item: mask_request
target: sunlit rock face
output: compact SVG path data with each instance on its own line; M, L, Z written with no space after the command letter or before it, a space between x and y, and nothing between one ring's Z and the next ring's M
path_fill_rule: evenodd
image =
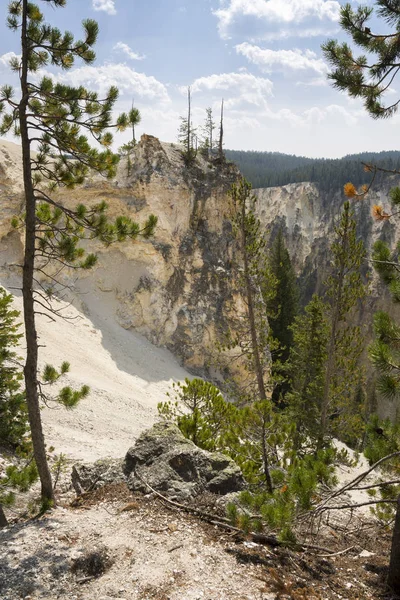
M291 257L301 281L305 297L309 298L314 291L319 291L324 280L331 257L329 248L334 237L334 227L338 223L343 205L346 199L342 190L334 190L328 193L319 190L316 184L306 182L271 188L253 190L257 198L256 210L269 237L273 238L278 230L282 227ZM392 178L378 187L373 188L364 200L351 200L357 223L357 233L363 240L369 256L374 242L379 239L383 239L394 249L400 238L400 219L396 216L389 221L376 222L371 215L373 205L383 205L387 212L390 213L389 191L398 181ZM377 282L374 277L373 290L378 293ZM365 271L371 267L367 257L365 264Z
M199 157L192 167L186 169L179 148L145 135L130 156L131 167L125 157L120 161L116 178L110 181L94 175L84 186L73 191L61 191L57 198L71 208L79 202L91 205L106 200L111 217L120 214L128 215L142 224L151 213L159 216L155 236L150 240L129 241L106 248L96 242L93 247L99 254L98 265L91 271L65 271L57 277L69 287L64 292L95 320L96 314L106 312L124 328L137 330L155 344L167 347L179 357L185 366L199 373L206 372L211 349L229 325L230 317L243 309L240 293L236 291L231 271L233 247L231 224L229 218L231 203L228 192L238 177L237 169L232 165L215 166ZM21 261L23 232L11 230L11 217L22 210L22 178L20 146L0 142L0 240L0 272L4 278L10 273L10 265Z
M343 191L339 189L324 193L313 183L306 182L271 188L253 190L257 199L256 209L269 239L273 239L279 228L283 229L287 245L298 276L302 304L306 305L314 292L321 293L324 289L324 284L332 257L330 247L334 237L334 229L339 220L345 197ZM361 269L368 279L371 294L363 301L351 317L355 323L362 325L366 338L366 346L373 336L372 321L374 312L379 309L387 311L400 321L400 308L392 303L387 290L380 282L372 267L370 259L372 247L376 240L383 239L394 250L400 239L400 220L398 215L389 220L378 222L372 218L372 205L382 205L387 212L391 213L389 194L391 188L399 183L399 178L392 177L373 187L365 199L359 200L351 200L357 223L357 233L363 240L368 254ZM400 403L387 401L379 397L377 407L381 416L395 418L400 415ZM374 372L365 352L364 362L369 383L374 378Z

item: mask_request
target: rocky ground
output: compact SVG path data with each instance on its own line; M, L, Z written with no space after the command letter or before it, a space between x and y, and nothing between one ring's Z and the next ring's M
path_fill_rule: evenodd
M275 600L351 600L391 598L383 583L390 539L388 532L371 523L349 525L346 531L337 526L328 529L316 539L321 546L328 545L332 555L322 549L299 552L259 545L203 521L166 504L158 498L130 492L125 484L113 484L83 495L78 501L66 484L59 495L59 506L43 517L19 522L0 532L0 600L57 600ZM221 510L209 497L197 499L196 506L207 505L207 510L218 514Z

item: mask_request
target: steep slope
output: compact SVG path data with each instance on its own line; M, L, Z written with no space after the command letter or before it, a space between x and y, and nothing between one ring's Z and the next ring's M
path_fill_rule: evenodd
M81 402L75 410L58 409L52 402L42 410L47 445L54 447L57 454L63 452L70 458L90 461L109 456L122 457L141 432L152 425L156 419L158 402L165 401L167 392L171 390L172 382L181 380L190 375L179 364L169 351L157 348L137 333L125 330L117 324L107 306L99 302L90 320L72 306L56 302L56 308L63 307L63 318L56 318L56 322L40 314L37 319L40 348L40 368L48 363L58 366L64 359L71 363L70 373L62 379L61 385L70 384L77 387L87 383L91 389L90 396ZM14 302L16 308L22 311L22 297L16 296ZM25 347L22 341L20 352L23 357Z
M159 221L154 239L128 242L108 248L93 244L100 256L96 268L89 272L63 272L63 282L70 286L70 299L87 315L95 315L98 305L107 305L121 327L141 333L154 344L167 347L192 371L203 373L207 370L207 360L210 349L240 305L240 297L235 289L230 267L233 246L229 218L230 200L227 193L239 173L233 165L218 167L199 158L190 169L185 167L180 151L171 144L163 144L151 136L144 136L131 155L132 168L128 167L126 159L121 160L116 179L110 182L95 176L77 191L60 193L59 199L70 207L80 202L90 204L105 200L109 206L110 215L127 214L142 222L151 213L158 215ZM21 210L21 167L18 146L3 143L0 147L0 190L1 198L0 221L0 272L5 277L21 259L22 247L20 233L10 231L10 217Z

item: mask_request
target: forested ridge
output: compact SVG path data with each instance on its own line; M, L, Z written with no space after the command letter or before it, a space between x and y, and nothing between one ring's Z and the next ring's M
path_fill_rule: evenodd
M357 186L370 182L370 174L364 170L363 163L372 163L386 169L400 169L400 151L368 152L347 155L339 159L316 159L274 152L246 151L226 150L227 159L237 164L242 173L252 184L253 188L263 188L281 186L291 183L310 181L318 184L320 189L326 191L342 187L350 180Z

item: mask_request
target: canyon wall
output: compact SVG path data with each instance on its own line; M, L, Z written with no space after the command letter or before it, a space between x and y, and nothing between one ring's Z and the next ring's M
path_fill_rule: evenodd
M66 287L59 293L71 299L96 323L96 314L108 312L122 327L140 332L153 343L170 349L188 369L200 373L206 372L210 350L229 325L231 316L241 310L241 296L235 289L231 271L233 244L229 214L231 205L228 191L239 175L234 165L216 165L199 157L191 168L185 167L179 148L150 136L144 136L131 154L131 168L125 158L120 161L116 178L110 182L96 175L89 179L84 186L72 191L61 191L57 198L67 206L75 206L79 201L89 205L105 200L111 217L120 214L128 215L142 224L151 213L159 216L155 236L149 240L127 241L107 248L94 241L91 246L99 255L98 264L90 271L65 271L58 277ZM0 143L0 274L3 279L18 274L23 248L22 231L11 231L11 216L22 211L22 177L19 147L13 144Z

